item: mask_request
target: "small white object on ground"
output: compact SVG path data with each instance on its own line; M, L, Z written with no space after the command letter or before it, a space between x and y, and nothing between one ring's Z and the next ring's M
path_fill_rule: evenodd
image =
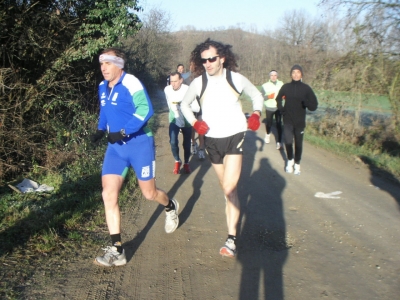
M16 185L16 186L22 193L37 192L42 192L53 191L55 187L51 187L45 184L40 185L36 182L29 179L24 179L23 181Z

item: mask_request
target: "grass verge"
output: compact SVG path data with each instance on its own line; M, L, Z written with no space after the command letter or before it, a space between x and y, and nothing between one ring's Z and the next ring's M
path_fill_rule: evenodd
M391 155L387 153L361 146L352 144L348 142L339 142L331 138L318 135L312 130L305 133L304 139L311 144L329 151L349 161L354 162L356 161L366 163L374 173L379 174L389 179L396 181L400 180L400 157Z
M62 257L68 257L70 253L79 252L85 247L103 242L99 232L104 231L103 211L101 199L100 165L101 159L101 152L105 150L103 146L87 152L80 157L71 165L64 169L63 173L43 172L37 172L25 175L30 179L54 187L54 191L47 193L17 193L7 187L1 187L0 214L1 218L0 229L0 264L2 265L0 273L0 294L2 299L17 299L27 285L33 284L32 275L39 268L51 265L58 266L54 268L44 268L43 272L53 277L65 260L56 261ZM85 166L85 173L82 173L82 166Z

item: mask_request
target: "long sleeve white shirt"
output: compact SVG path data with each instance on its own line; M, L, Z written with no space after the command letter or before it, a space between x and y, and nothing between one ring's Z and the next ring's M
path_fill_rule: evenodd
M170 111L169 115L169 119L170 123L174 123L179 127L185 127L185 120L180 108L180 106L181 102L185 95L189 87L187 85L183 84L182 84L179 90L173 90L172 85L169 85L165 87L164 91L169 109Z
M247 130L247 122L239 100L239 96L232 88L226 79L226 68L221 76L211 76L207 75L208 80L206 89L200 100L202 112L202 118L210 128L205 136L219 138L228 137ZM234 86L240 93L242 91L250 97L253 103L253 110L257 110L262 111L263 102L263 98L260 92L247 78L240 74L235 72L231 72ZM190 107L191 102L196 100L196 96L200 96L202 85L202 77L200 76L193 80L181 103L181 110L187 121L193 125L196 119Z

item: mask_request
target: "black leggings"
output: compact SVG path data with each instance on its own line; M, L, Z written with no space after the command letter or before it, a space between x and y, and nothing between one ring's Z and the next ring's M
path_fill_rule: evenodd
M299 128L295 127L291 124L284 124L284 130L285 144L287 156L288 161L293 159L293 139L294 137L295 149L294 160L296 164L300 164L301 157L302 153L303 143L304 132L304 128Z
M282 119L281 114L279 110L273 111L266 110L266 133L269 134L270 134L273 120L274 115L275 116L276 126L278 134L278 138L277 142L281 142L282 138Z

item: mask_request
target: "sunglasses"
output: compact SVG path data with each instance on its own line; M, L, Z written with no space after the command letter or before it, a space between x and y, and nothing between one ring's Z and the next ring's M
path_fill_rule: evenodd
M202 64L206 64L208 60L211 64L212 63L214 62L218 59L216 58L219 57L219 55L216 56L208 58L201 58L201 60Z

